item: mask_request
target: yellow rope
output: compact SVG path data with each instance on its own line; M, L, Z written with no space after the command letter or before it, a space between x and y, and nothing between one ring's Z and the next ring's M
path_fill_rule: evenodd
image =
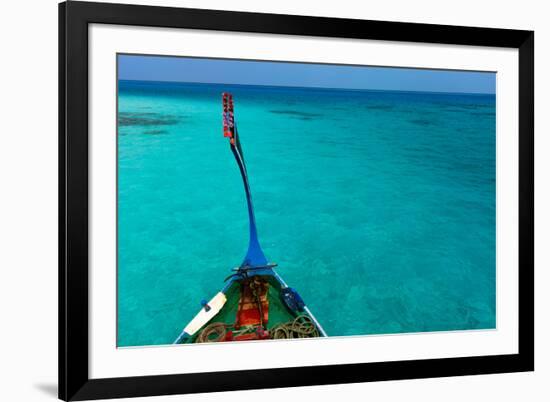
M205 327L200 333L197 338L196 342L199 343L220 342L225 338L227 330L228 325L224 323L219 322L215 322Z
M292 321L280 324L272 328L270 332L272 339L284 339L301 338L318 337L319 333L314 323L308 315L303 314L297 317Z

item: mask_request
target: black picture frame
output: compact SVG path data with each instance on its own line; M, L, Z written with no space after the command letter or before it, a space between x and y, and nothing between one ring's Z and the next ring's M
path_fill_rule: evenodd
M527 371L534 371L534 32L517 30L344 19L130 5L70 1L59 5L59 398L65 400L80 400L283 387L450 376ZM519 51L519 254L518 264L519 284L519 345L517 354L304 367L98 379L89 379L88 320L88 190L88 26L92 23L296 35L515 48Z

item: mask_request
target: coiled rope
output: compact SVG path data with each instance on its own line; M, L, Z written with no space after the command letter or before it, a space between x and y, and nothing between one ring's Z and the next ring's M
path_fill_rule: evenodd
M272 328L270 332L271 334L271 339L286 339L301 338L318 337L319 333L314 323L308 315L303 314L297 317L292 321L280 324Z
M227 332L227 328L231 325L219 322L214 322L203 329L198 336L196 342L198 343L221 342L225 337Z

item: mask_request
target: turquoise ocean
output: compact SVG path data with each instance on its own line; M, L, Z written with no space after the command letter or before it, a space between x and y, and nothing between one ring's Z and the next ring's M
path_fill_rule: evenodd
M240 265L248 245L248 225L244 192L239 171L222 132L221 92L230 91L235 99L235 114L250 179L261 245L268 259L279 264L277 270L288 284L297 289L330 336L339 336L496 328L495 95L371 91L130 81L120 80L118 90L118 346L170 344L201 307L200 299L209 299L221 289L232 268Z

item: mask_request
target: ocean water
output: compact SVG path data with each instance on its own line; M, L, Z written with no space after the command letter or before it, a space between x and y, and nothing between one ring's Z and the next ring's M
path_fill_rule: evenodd
M118 182L118 346L169 344L200 308L200 300L212 297L222 287L224 278L242 261L248 244L248 225L242 181L221 126L221 91L231 91L235 100L235 113L251 183L260 241L268 259L279 264L277 270L289 285L297 289L330 336L338 336L495 328L495 247L495 96L486 95L414 93L119 81Z

